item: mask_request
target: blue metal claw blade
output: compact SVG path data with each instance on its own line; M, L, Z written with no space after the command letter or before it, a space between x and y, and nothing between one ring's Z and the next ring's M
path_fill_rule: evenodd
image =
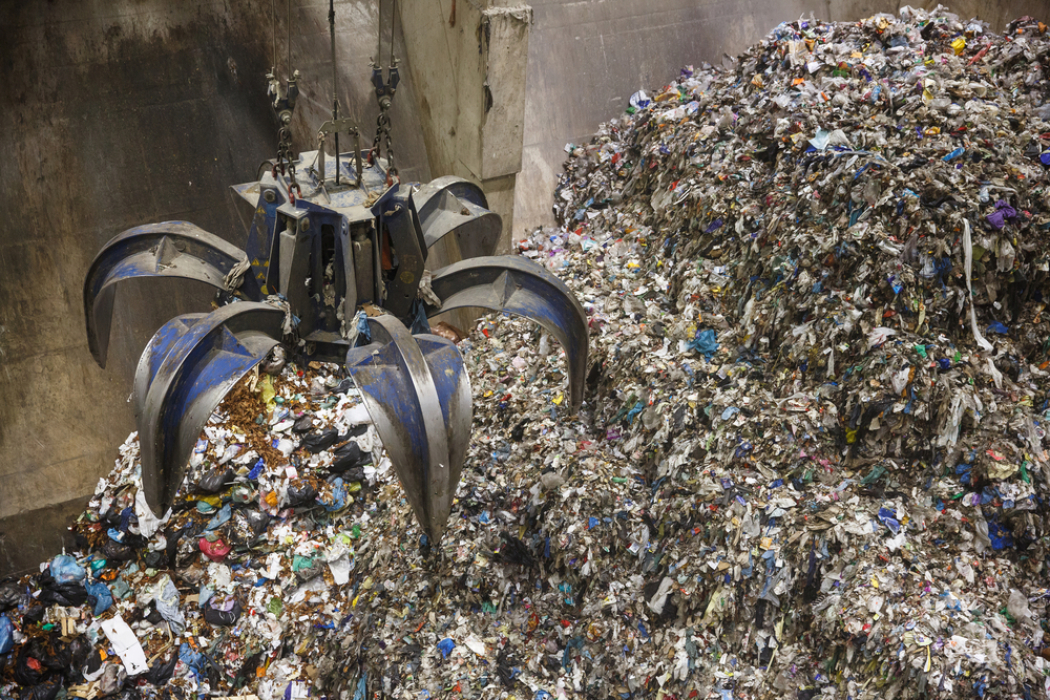
M427 249L431 248L439 241L451 234L459 257L468 258L491 255L496 249L502 228L501 216L489 210L485 196L481 188L469 181L455 176L445 176L434 180L420 187L412 196Z
M566 351L568 362L570 405L574 412L582 402L586 376L589 338L586 313L575 296L561 280L533 261L519 256L488 256L465 260L434 271L431 288L442 301L441 307L427 307L428 316L460 308L475 307L522 316L539 324L554 336Z
M469 442L472 414L470 386L461 356L452 342L434 335L414 335L392 315L368 319L372 344L347 351L346 364L385 447L416 517L432 542L439 541L447 522Z
M209 314L189 314L169 321L154 335L140 359L136 373L134 393L141 451L143 487L148 505L158 514L171 504L184 476L185 467L200 433L212 412L225 395L244 375L265 358L281 337L284 311L264 303L240 302L221 307Z
M127 230L110 240L96 256L89 269L84 286L85 317L90 349L97 363L104 368L107 354L116 284L124 280L141 277L176 277L204 282L219 289L227 289L227 277L234 277L248 269L248 261L244 252L220 238L188 222L172 221L147 225ZM247 291L255 290L249 274Z

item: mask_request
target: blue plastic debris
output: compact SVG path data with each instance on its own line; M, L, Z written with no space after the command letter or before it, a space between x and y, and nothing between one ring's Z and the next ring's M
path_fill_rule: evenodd
M248 479L253 481L257 479L261 474L265 468L265 461L261 456L256 462L252 469L248 475Z
M1006 335L1009 331L1008 327L997 321L995 321L988 325L987 329L986 329L988 333L994 333Z
M93 613L96 617L102 614L112 606L113 602L113 597L107 585L100 581L93 581L89 579L85 581L85 585L88 595L95 598Z
M878 520L895 534L899 533L901 527L899 522L896 518L896 513L895 509L891 509L884 507L880 507L878 514Z
M14 633L15 629L11 620L6 615L0 615L0 655L7 654L13 648L14 642Z
M211 531L220 527L229 521L232 516L232 509L230 504L225 504L208 523L205 528L206 531Z
M996 521L989 519L988 524L989 536L994 550L1001 550L1014 547L1015 543L1011 532Z
M693 340L686 343L687 347L705 356L709 362L720 347L714 329L706 329L704 330L698 330Z
M353 700L364 700L368 697L367 688L367 672L363 672L362 675L357 684Z
M443 658L447 658L454 648L456 643L451 638L447 637L438 642L437 647L442 654Z
M83 581L86 577L86 571L79 565L74 557L62 554L55 557L51 560L49 568L50 574L57 584L62 584Z
M192 648L186 643L181 643L179 650L179 660L189 668L195 677L200 678L202 674L202 670L205 659L203 655Z

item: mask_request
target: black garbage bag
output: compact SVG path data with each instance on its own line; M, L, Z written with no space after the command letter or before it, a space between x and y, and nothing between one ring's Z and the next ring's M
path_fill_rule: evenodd
M14 679L22 687L35 686L52 674L45 664L45 660L49 655L45 649L41 638L35 636L21 646L15 659L14 670Z
M103 523L115 528L119 528L122 519L121 516L122 510L115 506L111 506L102 518Z
M306 482L299 486L290 486L287 490L287 500L286 507L292 508L313 503L318 495L317 490L311 485Z
M361 424L350 427L347 432L340 435L338 442L344 441L364 435L368 430L370 424Z
M149 611L144 615L144 619L154 625L159 624L164 619L152 600L145 610Z
M187 530L182 528L172 528L165 529L164 533L167 544L165 552L166 556L167 568L176 569L177 558L179 543L182 537L186 534Z
M145 552L143 556L143 560L147 568L162 568L162 564L166 559L166 552L162 551L151 551L153 550Z
M292 432L298 434L306 433L313 429L313 415L311 414L307 413L297 418L292 428Z
M82 670L88 660L93 648L93 646L86 635L79 635L69 642L68 648L69 652L69 667L65 674L68 681L72 684L74 684L82 680Z
M62 688L62 683L61 679L55 679L49 681L43 682L30 687L22 686L21 692L19 696L20 700L53 700Z
M22 588L17 582L12 581L0 584L0 612L5 612L18 606L22 600L24 595Z
M232 606L228 611L213 607L213 603L220 603L214 599L204 606L204 620L210 624L218 626L231 626L235 624L242 611L242 607L239 601L234 600Z
M249 546L256 542L262 534L266 532L270 519L269 515L254 509L239 509L232 514L231 526L228 530L230 544L234 546Z
M104 662L99 651L99 650L90 649L86 659L81 668L82 675L93 675L97 673Z
M43 619L46 613L47 607L32 599L34 601L27 605L22 615L22 622L23 626L33 624L40 623Z
M521 664L519 659L510 655L507 649L502 649L497 656L497 673L503 686L509 689L513 689L517 682L514 678L521 673L518 668Z
M70 668L72 663L72 655L69 643L62 640L60 635L56 632L49 635L48 644L52 653L47 654L40 660L43 665L48 671L62 674L66 674Z
M130 684L123 687L116 693L106 696L105 700L141 700L142 696L137 686L131 685Z
M329 481L340 477L345 483L362 482L365 480L365 470L363 466L355 466L357 467L352 467L342 472L330 474Z
M66 607L77 607L87 602L88 594L82 581L75 581L59 584L47 571L38 577L38 583L42 590L37 600L45 605L56 604Z
M134 548L128 544L117 542L111 539L107 539L99 549L101 553L107 561L112 562L130 561L135 559L136 554Z
M363 466L372 462L371 453L362 450L356 442L351 441L340 447L334 452L334 460L329 470L334 473L341 475L351 470L360 469L361 477L344 476L344 480L359 481L363 476Z
M197 483L196 488L200 491L213 494L223 490L234 480L234 472L232 468L225 468L221 467L205 473Z
M166 661L158 659L143 676L147 681L155 686L159 687L165 684L172 678L179 659L177 653L173 653L170 659Z
M304 448L312 454L316 454L329 448L340 440L338 432L335 428L329 428L322 431L307 434L303 438L300 447Z
M256 677L257 670L262 660L263 652L260 651L245 658L241 666L237 675L237 679L248 679Z
M523 566L534 566L535 560L531 552L525 543L518 538L505 532L500 532L500 536L503 541L498 552L498 560L505 563L515 564Z
M254 509L244 510L239 512L249 530L254 541L266 533L271 519L268 514Z

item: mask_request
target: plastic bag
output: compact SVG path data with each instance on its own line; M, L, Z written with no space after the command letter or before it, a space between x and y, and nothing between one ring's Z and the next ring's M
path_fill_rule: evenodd
M336 450L334 454L334 460L329 468L331 472L342 475L349 470L360 470L363 477L363 466L372 462L371 452L364 452L356 442L350 441ZM352 477L344 474L344 480L359 481L362 477Z
M235 598L222 596L214 596L204 608L204 620L210 624L220 626L231 626L236 623L242 611L242 606Z
M233 469L214 469L203 475L197 484L197 489L206 493L217 493L225 489L229 483L233 482L234 474Z
M316 559L299 555L296 555L293 560L292 569L298 579L303 582L309 581L323 572L323 563L320 559Z
M24 687L36 686L50 673L44 662L48 655L44 647L42 638L34 637L20 647L14 665L14 680Z
M100 690L103 695L110 696L120 691L127 677L127 673L122 664L110 664L107 665L100 681Z
M305 483L300 486L290 486L287 490L285 507L292 508L307 504L311 504L315 499L317 495L317 489L308 483Z
M313 426L313 415L307 413L297 418L292 427L292 432L298 434L306 433L312 430Z
M179 609L179 594L177 589L169 576L164 575L155 587L160 590L155 593L154 604L161 615L168 623L173 633L179 636L185 629L186 621L184 615Z
M98 616L105 612L113 603L113 597L107 585L100 581L95 581L87 580L84 585L88 598L87 602L93 606L93 615Z
M19 696L20 700L53 700L62 688L62 683L60 679L56 679L41 683L29 687L23 687Z
M67 607L83 605L87 600L88 594L82 582L78 581L61 584L56 581L46 572L38 578L42 590L37 599L40 603L61 605Z
M162 686L170 680L174 674L175 668L179 661L178 654L174 654L167 661L161 660L156 661L150 668L148 672L143 676L146 681L158 687Z
M24 594L20 585L16 582L7 582L0 585L0 611L6 611L18 606L21 601Z
M134 548L127 544L120 543L109 539L107 539L99 549L104 558L113 562L129 561L135 558L135 552Z
M229 532L231 546L249 546L257 541L259 537L265 533L270 520L270 516L260 511L252 509L234 511Z
M199 541L199 548L211 561L222 561L231 550L230 545L226 543L222 538L217 538L212 542L205 537L201 537Z
M13 648L15 627L11 620L6 615L0 615L0 655L7 654Z
M83 581L86 576L86 571L79 565L74 557L67 555L58 555L51 560L48 571L57 584L63 584Z
M316 454L329 448L339 440L339 436L338 431L334 428L330 428L322 431L308 434L303 437L301 447L305 449L312 454Z

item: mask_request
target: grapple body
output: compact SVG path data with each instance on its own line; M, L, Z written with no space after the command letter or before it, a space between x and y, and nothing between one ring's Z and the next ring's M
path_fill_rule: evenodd
M489 210L481 189L466 180L447 176L420 187L394 184L380 162L361 168L358 153L326 158L322 151L301 154L294 177L275 171L233 190L255 208L246 252L187 222L167 222L130 229L111 240L94 259L85 280L84 305L90 348L98 364L105 366L116 283L136 277L180 277L215 286L226 303L210 313L181 316L164 325L151 339L136 370L134 395L142 453L143 486L148 504L158 513L170 504L182 480L191 451L208 417L232 386L281 344L296 358L342 363L355 382L420 524L433 542L439 540L447 520L469 442L472 416L470 386L461 355L451 341L429 333L427 318L444 311L472 306L532 318L555 336L567 352L570 405L575 410L582 400L588 348L586 318L582 307L563 283L539 265L519 256L492 256L500 235L500 217ZM421 294L428 251L444 239L463 260L435 271Z

